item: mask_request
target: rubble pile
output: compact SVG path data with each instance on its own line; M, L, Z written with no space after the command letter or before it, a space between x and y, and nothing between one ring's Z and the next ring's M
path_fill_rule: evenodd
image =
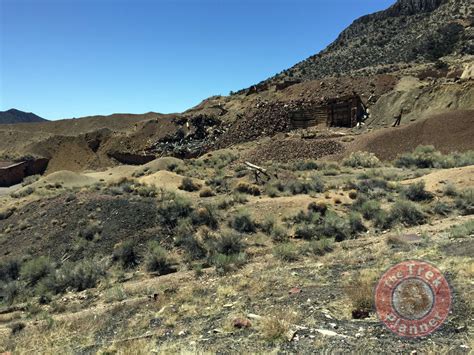
M151 145L146 152L162 156L167 155L182 158L189 158L196 157L205 153L214 146L218 137L224 133L224 129L221 121L213 116L201 115L177 118L175 123L180 127L177 131L164 137Z

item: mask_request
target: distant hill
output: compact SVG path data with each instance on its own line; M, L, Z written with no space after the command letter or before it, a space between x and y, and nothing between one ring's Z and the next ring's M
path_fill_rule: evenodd
M13 109L5 111L0 111L0 124L7 124L26 123L39 122L43 122L47 121L47 120L34 114L29 112L24 112L19 110Z
M474 32L471 0L399 0L386 10L364 16L356 20L338 36L336 40L325 49L262 83L270 83L289 80L305 81L319 79L327 76L350 75L360 70L362 75L382 73L397 70L396 66L414 63L434 62L440 58L449 55L463 55L474 54Z

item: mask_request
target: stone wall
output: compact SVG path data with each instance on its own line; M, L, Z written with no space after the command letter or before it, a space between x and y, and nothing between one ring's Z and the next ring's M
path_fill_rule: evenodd
M27 161L17 162L13 162L10 164L2 164L0 168L0 187L8 187L22 182L25 177L38 174L43 174L47 167L49 160L44 158L40 158L38 159L32 159Z

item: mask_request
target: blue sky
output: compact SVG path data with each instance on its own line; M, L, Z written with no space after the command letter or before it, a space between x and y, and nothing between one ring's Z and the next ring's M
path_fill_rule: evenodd
M167 113L182 111L195 105L208 96L219 94L226 95L231 91L247 87L277 73L318 52L335 39L340 32L356 18L388 7L395 0L59 0L0 0L0 111L12 108L33 112L49 119L67 118L118 112L142 113L151 111Z

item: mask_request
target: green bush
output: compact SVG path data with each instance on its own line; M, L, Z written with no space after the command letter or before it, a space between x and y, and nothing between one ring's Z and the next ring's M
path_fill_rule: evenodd
M372 168L377 167L381 165L380 160L372 153L359 151L359 152L350 153L352 154L347 158L343 159L342 164L345 166L356 168Z
M239 232L244 233L253 233L256 231L256 227L255 223L252 218L248 213L244 212L240 212L235 216L233 218L230 224L232 228Z
M351 212L349 215L349 223L350 231L352 235L356 235L360 233L365 232L367 229L363 223L360 214L355 212Z
M190 192L197 191L200 189L200 185L195 183L192 178L186 177L184 177L179 187L178 188L182 190Z
M138 256L135 250L135 244L133 240L126 240L115 247L113 253L113 260L117 262L124 268L128 268L136 266L138 264L139 260Z
M65 292L68 288L78 292L87 289L96 287L100 278L105 275L105 270L100 262L90 260L84 260L76 263L66 262L62 267L41 280L37 288L37 293L41 295L49 293L56 294Z
M218 215L215 207L211 205L205 205L198 208L191 213L191 220L194 225L205 225L213 229L217 228L219 223L218 220Z
M311 160L302 160L304 161L300 161L296 162L293 166L295 171L296 170L299 171L316 170L319 168L319 164L315 161Z
M474 233L474 220L470 220L460 225L457 225L451 228L450 232L450 236L456 238L460 238L469 237L473 235Z
M363 202L357 210L361 213L364 218L368 220L372 220L376 217L379 212L381 208L380 202L376 200L370 200Z
M172 262L168 255L167 251L156 242L151 242L148 246L144 261L146 270L149 272L157 272L161 275L167 274L176 270L173 267Z
M80 237L90 241L92 240L101 233L102 229L102 228L99 224L94 222L90 222L89 224L79 230L79 235Z
M165 199L158 204L157 211L158 212L160 223L170 228L174 228L177 225L178 221L189 216L192 211L192 207L190 202L180 196L175 195L169 199Z
M258 196L261 194L260 188L258 186L244 182L239 182L234 190L240 193L251 194L249 195Z
M433 147L435 146L418 146L413 153L409 153L403 154L395 160L394 165L401 168L450 168L466 166L474 164L474 152L470 151L463 153L455 153L448 155L444 155Z
M322 238L324 239L310 241L303 247L303 251L307 254L319 256L322 256L327 253L332 251L333 249L333 240L328 238Z
M434 212L439 215L444 216L448 216L451 212L453 208L454 207L449 205L449 204L439 201L440 202L435 203L433 207L433 212Z
M455 200L456 207L459 209L462 215L470 215L474 214L474 189L468 189L459 193L457 198Z
M229 255L238 254L243 251L245 247L241 235L233 232L227 232L222 234L214 240L212 247L213 248L212 252L220 254Z
M197 260L206 257L207 253L206 246L197 239L194 232L186 223L181 223L175 230L174 244L179 247L183 249L189 257L193 260Z
M321 178L317 175L313 175L309 180L305 180L303 181L299 180L295 180L291 181L287 184L286 188L290 193L294 195L301 194L309 194L315 192L320 193L325 191L325 187L324 183Z
M414 226L424 224L426 221L426 217L417 205L409 201L397 201L392 207L389 213L390 217L393 221L397 221L404 224L408 226Z
M0 262L0 281L5 282L13 280L15 280L19 277L20 273L21 264L19 260L15 259L9 259L4 261Z
M14 302L15 298L21 294L21 287L19 282L17 281L11 281L7 282L4 282L0 283L0 300L7 304L11 304Z
M290 242L286 243L280 244L273 248L273 255L279 259L286 262L291 262L296 261L299 259L300 253L297 247L297 246Z
M242 253L228 255L224 254L217 254L212 257L211 261L214 266L219 274L224 274L229 272L235 269L244 266L247 261L247 254L242 252Z
M28 261L23 264L20 271L20 275L23 280L30 284L34 285L43 278L44 278L51 274L54 270L54 265L52 261L46 257L42 256Z
M325 216L322 221L321 225L318 226L318 240L322 237L334 238L336 242L339 242L347 239L351 237L350 229L346 220L343 219L334 213L330 213Z
M403 191L403 195L408 199L412 201L418 201L416 202L422 201L431 200L434 196L429 192L425 190L425 182L423 181L419 181L419 182L412 184L408 185Z

